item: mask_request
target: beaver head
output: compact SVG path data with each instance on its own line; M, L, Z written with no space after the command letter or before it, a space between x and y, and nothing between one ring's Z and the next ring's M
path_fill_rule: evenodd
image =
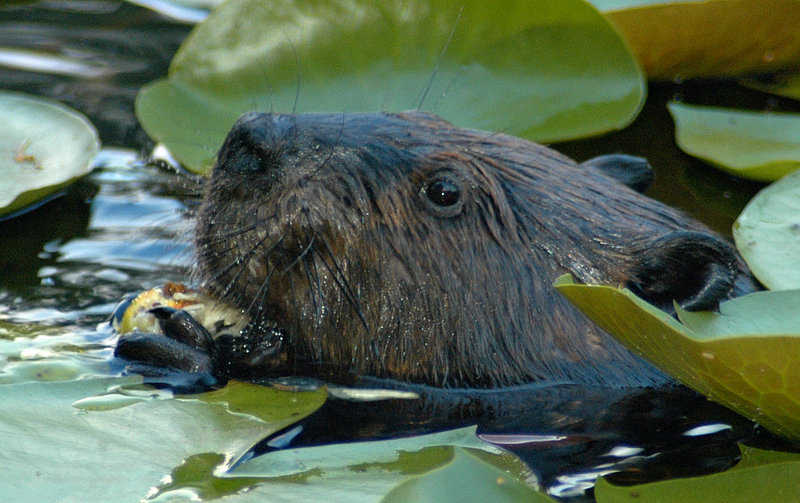
M581 282L626 286L660 307L670 309L674 300L689 309L710 309L739 290L753 287L749 276L730 245L682 213L635 192L594 166L582 166L550 149L509 135L462 129L427 113L290 115L253 113L242 116L227 136L206 189L196 228L197 272L205 288L237 305L257 320L252 326L276 325L288 334L284 357L272 360L290 373L306 367L448 386L499 386L543 380L612 385L649 385L667 380L658 370L636 357L584 317L551 287L555 277L570 272Z

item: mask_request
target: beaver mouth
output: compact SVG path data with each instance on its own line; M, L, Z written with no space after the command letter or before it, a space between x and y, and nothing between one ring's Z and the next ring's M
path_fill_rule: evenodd
M265 326L278 327L293 333L312 330L334 313L333 308L346 303L363 320L363 316L348 274L350 259L345 260L347 247L342 232L335 232L329 223L315 224L313 209L299 208L288 216L264 218L250 224L243 222L237 226L243 232L238 232L234 243L227 243L221 236L221 247L207 246L202 249L203 278L205 287L221 298L228 299L252 319L255 329L261 329Z

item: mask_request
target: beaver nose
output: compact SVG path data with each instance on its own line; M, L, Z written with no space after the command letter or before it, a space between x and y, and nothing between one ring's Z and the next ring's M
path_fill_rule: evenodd
M264 113L253 112L242 115L236 122L228 134L218 154L216 168L228 171L248 172L253 173L276 174L281 164L281 146L289 128L285 117Z
M637 294L662 309L673 311L673 300L688 311L712 310L717 309L720 302L732 297L741 272L738 266L738 259L730 244L712 234L692 231L676 231L635 246L632 255L634 262L629 274L628 287Z

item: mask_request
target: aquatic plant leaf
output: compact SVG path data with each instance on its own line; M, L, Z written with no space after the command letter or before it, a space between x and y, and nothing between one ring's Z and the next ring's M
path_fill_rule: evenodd
M168 78L144 87L137 98L136 113L149 135L164 144L192 170L207 171L231 124L244 111L314 112L399 111L416 108L431 111L461 126L506 132L541 141L566 140L624 127L637 115L645 93L643 76L627 46L603 16L581 0L542 0L533 4L524 0L505 0L487 3L476 0L410 1L321 0L314 2L232 0L222 5L195 29L172 60Z
M474 494L486 494L512 496L512 501L552 501L535 491L538 484L533 474L517 457L477 438L475 426L448 431L399 439L340 444L275 451L240 464L222 476L233 479L262 480L262 484L252 489L252 494L292 494L294 501L337 501L360 502L365 501L454 501L453 483L458 480L468 480L464 485L473 488ZM510 501L491 497L487 499L466 498L458 501ZM443 491L453 493L443 498ZM413 493L415 498L403 499Z
M738 250L754 274L763 285L772 290L800 289L800 171L795 171L763 189L749 202L733 225L733 236Z
M0 97L0 204L0 218L6 217L42 202L91 170L91 162L99 150L99 140L95 129L84 116L55 101L16 93L1 92Z
M575 284L570 276L563 276L556 281L557 289L592 320L632 350L687 386L762 425L773 432L794 441L800 440L800 320L800 290L776 292L759 292L722 303L719 312L689 313L678 308L679 321L652 306L629 291L606 286Z
M468 448L483 449L496 454L501 453L500 449L479 439L474 426L437 433L391 440L328 445L295 449L285 449L241 463L230 472L229 476L254 476L275 477L300 474L315 469L327 472L335 470L345 470L349 467L367 465L384 465L397 462L402 453L416 452L428 447L455 446Z
M225 473L247 449L260 439L299 420L317 408L326 399L324 387L312 392L281 391L253 384L235 382L210 393L174 397L170 391L142 386L140 377L110 378L107 351L86 342L110 335L103 332L75 335L74 329L0 323L0 394L4 401L0 413L0 437L10 440L0 452L0 487L5 501L170 501L223 499L236 503L275 501L314 502L325 501L376 502L405 481L452 462L456 445L469 449L471 456L481 459L475 477L482 478L493 470L501 470L510 486L537 482L528 468L516 457L476 437L474 427L425 437L281 451L241 463L232 475ZM260 466L267 470L251 477L238 473Z
M800 478L796 476L800 469L800 454L761 450L740 446L742 453L742 459L737 465L726 471L700 477L682 478L632 486L616 486L604 479L599 479L595 487L595 497L598 503L636 502L641 503L655 502L662 503L704 503L710 501L716 501L730 503L748 503L758 501L790 501L800 494Z
M475 456L467 449L455 447L453 459L449 463L424 475L412 478L400 484L389 492L380 503L401 503L410 502L423 503L427 502L438 503L474 501L495 502L547 502L554 503L555 501L545 494L535 490L523 482L512 478L504 471Z
M169 393L138 387L139 378L87 378L49 382L29 382L0 385L4 403L0 413L0 428L3 438L8 439L0 453L0 483L4 499L11 501L140 501L165 479L172 477L187 459L202 455L214 455L216 470L224 467L262 437L309 413L324 400L324 390L310 393L278 392L261 386L233 383L220 392L191 397L169 398ZM193 493L194 487L183 487L183 496ZM228 494L234 502L238 488L233 487Z
M733 175L760 181L774 181L800 167L800 114L786 113L766 113L711 107L696 106L672 102L667 105L676 123L676 141L682 150Z
M654 0L588 0L606 14L627 40L650 79L676 80L703 77L718 77L771 72L800 65L800 38L796 36L796 26L800 25L800 12L796 0L692 0L676 1Z

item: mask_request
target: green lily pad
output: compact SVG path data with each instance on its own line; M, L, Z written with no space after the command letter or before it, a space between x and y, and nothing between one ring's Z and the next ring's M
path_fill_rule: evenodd
M287 449L271 453L242 463L231 471L227 476L264 477L276 477L301 474L313 470L329 472L336 470L347 470L351 467L372 464L385 466L398 461L402 453L417 452L429 447L452 446L485 450L495 454L501 454L501 449L479 439L476 434L476 427L472 426L443 432L399 439L368 442L358 442L346 444L335 444L297 449Z
M672 102L667 105L676 123L676 140L680 148L686 153L709 163L733 175L760 181L774 181L800 167L800 115L789 113L766 113L711 107L694 106Z
M96 130L83 115L54 101L13 93L0 93L0 142L0 218L20 211L45 199L91 170L91 162L100 148Z
M530 503L545 502L554 503L555 501L543 493L538 492L523 482L510 478L506 472L490 464L463 448L456 447L451 461L444 466L422 476L412 478L398 485L382 499L380 503L404 503L408 502L425 503L445 503L449 502L458 503L469 501L498 502L521 502Z
M536 488L536 479L520 459L478 438L472 428L407 439L278 451L263 457L239 462L241 455L260 439L303 418L326 400L324 387L312 392L282 391L249 383L233 382L214 392L184 396L143 386L139 377L109 377L108 360L96 342L104 332L75 334L74 329L0 323L0 437L11 440L0 452L0 485L4 501L207 501L217 499L239 503L274 501L316 502L320 501L377 502L406 481L454 464L464 478L471 465L476 484L509 486L516 495L526 483ZM465 448L470 459L455 462L455 448Z
M741 446L742 460L730 470L706 476L675 479L633 486L616 486L601 478L595 486L595 497L599 503L635 502L640 503L656 502L661 503L705 503L709 501L716 501L730 503L742 503L774 501L791 501L800 493L800 479L797 475L800 470L800 454L760 450Z
M152 83L141 90L136 103L137 117L151 137L164 143L187 167L199 171L207 170L233 121L244 111L315 112L398 111L416 108L432 111L460 126L508 132L540 141L566 140L624 127L637 115L645 93L643 75L626 45L602 15L581 0L541 0L533 6L525 0L509 0L487 3L476 0L410 1L323 0L315 2L232 0L222 5L195 29L172 60L168 79Z
M465 498L458 501L553 501L535 491L539 484L530 469L516 457L491 444L477 438L475 426L448 431L400 439L329 445L275 451L243 463L221 476L235 480L262 480L262 485L251 489L253 494L292 494L293 501L339 501L358 502L399 501L453 501L456 494L464 494L454 490L453 485L458 480L478 494L504 495L516 499L478 498ZM413 499L403 499L413 494Z
M235 383L218 392L192 397L171 399L168 394L137 387L138 378L84 378L57 382L31 382L2 385L3 406L0 412L0 429L4 438L11 439L0 453L0 482L4 498L10 501L141 501L161 481L196 456L212 456L215 460L214 469L223 469L248 448L264 436L308 414L321 404L325 396L324 390L308 393L277 392L260 386ZM233 486L227 495L235 495L239 488Z
M672 80L702 77L719 77L772 72L800 65L800 38L796 37L796 28L800 23L800 12L796 0L692 0L676 1L654 0L588 0L606 14L625 37L645 70L648 78Z
M719 313L691 313L677 309L682 323L629 292L606 286L575 284L570 276L563 276L556 281L557 289L591 319L637 354L646 359L685 385L755 421L777 434L795 441L800 440L800 313L800 291L759 292L722 303Z
M763 285L772 290L800 289L800 171L796 171L763 189L749 202L733 225L733 235L737 248L753 273Z

